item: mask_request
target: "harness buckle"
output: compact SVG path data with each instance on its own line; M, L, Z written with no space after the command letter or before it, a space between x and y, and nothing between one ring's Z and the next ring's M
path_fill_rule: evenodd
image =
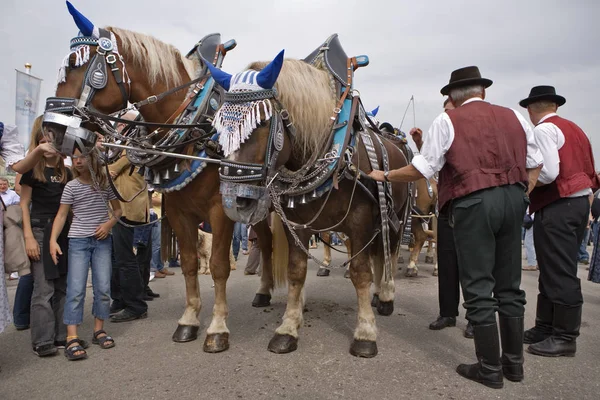
M334 113L335 114L340 114L341 112L341 108L337 107L336 108L335 107L333 111Z
M112 64L116 63L117 59L117 57L112 53L105 56L107 63L112 65Z
M155 95L153 95L147 98L147 104L152 104L157 102L158 101L158 97Z

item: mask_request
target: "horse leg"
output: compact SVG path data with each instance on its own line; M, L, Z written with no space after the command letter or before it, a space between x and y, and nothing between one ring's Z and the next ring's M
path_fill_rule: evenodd
M307 270L307 256L299 247L291 245L289 248L288 279L288 301L282 323L276 330L274 335L270 341L268 346L268 350L278 354L282 354L292 352L297 349L298 337L298 328L300 328L303 322L303 314L304 300L303 291ZM310 235L306 230L298 232L298 235L304 245L307 246ZM286 228L286 234L288 239L288 243L294 243L294 241Z
M411 252L410 257L409 264L405 273L405 277L414 277L418 275L417 261L422 248L426 239L426 235L424 232L419 220L414 220L412 226L413 226L414 246Z
M323 261L324 265L329 266L331 262L331 250L328 244L331 245L331 237L329 233L325 232L321 234L321 240L324 244L324 259Z
M258 223L253 226L254 232L256 233L258 242L257 242L261 252L262 262L262 270L260 278L260 285L252 302L252 307L266 307L270 305L271 297L271 292L274 288L274 284L272 258L272 233L270 228L266 219Z
M213 230L213 237L222 238L222 240L213 240L212 245L210 261L210 270L214 282L215 300L211 322L207 330L207 334L203 348L204 352L215 353L224 351L229 348L229 330L227 327L226 322L228 315L228 309L226 295L226 284L231 270L229 258L234 223L226 217L219 201L218 206L211 208L210 222Z
M367 252L362 252L352 260L350 267L350 278L355 288L357 294L358 308L358 322L350 348L350 352L353 356L370 358L376 356L378 351L376 342L377 330L374 315L369 298L370 287L373 275L371 268L369 256ZM355 238L360 235L355 235L352 239L352 247L356 249L361 249L366 243ZM384 265L375 265L375 270L382 269Z
M428 244L427 251L425 259L425 263L432 264L434 263L434 254L433 241L432 239L428 239L427 242Z
M181 263L181 268L185 279L186 291L186 307L184 313L178 322L178 326L171 339L176 342L187 342L196 340L200 324L198 317L202 306L197 275L198 275L198 262L197 251L198 229L197 231L198 222L192 219L180 217L177 213L177 209L172 210L167 208L167 212L170 217L170 223L176 235L179 239Z

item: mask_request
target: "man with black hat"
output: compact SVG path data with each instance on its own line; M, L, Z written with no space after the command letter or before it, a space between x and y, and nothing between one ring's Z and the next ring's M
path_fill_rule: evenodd
M533 354L552 357L563 356L574 356L576 351L576 339L579 335L583 300L580 283L577 273L577 255L588 222L590 210L590 194L600 187L600 182L595 172L594 160L591 145L585 133L574 123L558 116L555 111L566 102L564 97L557 95L554 86L538 86L531 89L529 97L518 103L527 109L531 120L535 126L535 137L544 158L544 165L539 176L537 187L531 193L530 211L535 212L534 227L535 246L540 272L535 326L524 333L524 342L530 344L528 351Z
M461 376L493 388L503 388L503 376L512 381L521 381L523 377L523 322L525 294L520 288L521 276L521 226L528 202L526 192L535 185L542 162L542 158L529 125L520 114L513 110L485 102L485 89L492 84L491 80L482 78L478 68L473 66L453 71L448 84L441 91L442 95L448 95L455 109L444 112L436 118L424 139L421 154L414 157L410 166L388 172L374 171L370 174L376 180L405 182L433 176L435 172L440 171L439 196L440 209L449 213L458 259L459 275L464 297L467 319L473 324L476 353L479 362L471 365L461 364L456 370ZM503 351L501 356L495 311L500 315L500 331Z

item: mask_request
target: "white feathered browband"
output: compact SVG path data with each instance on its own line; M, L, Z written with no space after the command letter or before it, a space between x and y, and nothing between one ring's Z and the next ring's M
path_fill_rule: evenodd
M86 38L80 34L76 39L81 39L79 40L72 39L75 43L71 45L71 51L65 56L59 69L57 80L57 86L62 83L66 82L66 70L70 65L69 60L72 55L76 56L74 67L80 67L86 64L90 59L90 46L94 44L99 37L99 33L98 28L95 27L92 34L92 37ZM131 82L127 72L124 60L122 56L119 52L116 38L113 32L110 32L113 46L112 54L113 53L117 55L122 65L122 80L130 86ZM78 45L77 42L83 43Z
M262 122L270 119L273 114L273 107L269 98L261 98L256 100L244 101L227 101L227 95L233 97L238 93L242 98L244 93L248 94L250 99L252 96L252 92L265 92L265 89L259 86L256 82L256 78L258 71L249 70L234 75L231 79L231 85L224 102L221 107L214 116L213 125L219 134L219 142L226 157L240 149L241 145L250 137L252 133ZM262 109L263 115L260 114Z

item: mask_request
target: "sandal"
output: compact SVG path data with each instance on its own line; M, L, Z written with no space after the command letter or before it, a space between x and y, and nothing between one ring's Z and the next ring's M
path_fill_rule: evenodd
M66 343L66 348L64 349L64 353L68 360L73 361L83 359L87 359L87 353L84 348L82 344L82 340L78 338L75 338ZM79 352L82 352L82 354L75 354ZM76 344L75 346L69 347L74 344Z
M94 331L92 342L93 344L97 344L103 349L109 349L115 347L115 343L113 338L107 334L104 330L99 330L95 332ZM98 336L101 335L104 334L104 336Z
M57 347L53 344L44 344L46 345L34 346L33 349L33 353L38 356L41 357L46 357L56 355L58 351Z

